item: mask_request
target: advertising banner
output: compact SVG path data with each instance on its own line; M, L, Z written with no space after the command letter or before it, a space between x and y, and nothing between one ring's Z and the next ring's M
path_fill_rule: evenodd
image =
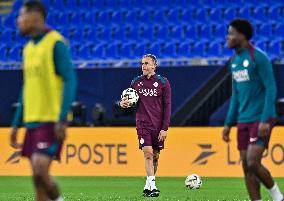
M138 147L138 141L135 128L68 128L68 136L63 146L60 162L56 161L52 164L51 171L53 175L68 176L145 176L143 152ZM204 127L206 128L170 128L168 132L168 137L165 143L165 149L161 151L157 176L185 176L194 173L205 176L239 177L243 175L236 141L236 129L232 129L231 134L231 142L228 144L222 141L221 136L222 128ZM21 150L10 148L9 141L10 128L2 128L0 131L0 175L31 175L30 165L27 159L21 157ZM269 148L264 154L263 159L263 163L271 172L273 176L284 177L283 165L284 161L284 127L276 127L273 131ZM25 130L21 129L19 135L19 141L23 140Z

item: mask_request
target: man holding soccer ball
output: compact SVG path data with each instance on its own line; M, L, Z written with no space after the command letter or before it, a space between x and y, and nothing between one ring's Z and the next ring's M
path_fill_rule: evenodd
M157 60L155 56L151 54L147 54L142 57L141 66L143 75L136 77L132 82L130 87L136 90L139 95L139 102L137 103L136 118L136 126L139 143L139 148L143 150L144 154L145 167L147 175L146 183L143 192L143 196L148 197L158 197L160 193L155 184L155 174L157 170L159 156L160 150L164 149L164 142L167 137L167 133L170 121L171 109L171 88L169 82L166 78L156 74L155 72L157 65ZM123 97L119 104L123 108L127 108L131 106L130 101L127 97Z

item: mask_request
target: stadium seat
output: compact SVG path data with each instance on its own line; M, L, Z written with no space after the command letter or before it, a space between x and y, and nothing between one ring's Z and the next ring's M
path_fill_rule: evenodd
M166 22L172 24L176 25L176 24L180 23L181 17L182 19L183 10L179 8L180 9L174 9L170 10L167 16L166 17Z
M182 14L181 18L182 22L186 24L191 23L192 23L193 20L192 11L193 13L192 9L186 9L186 10L182 12Z
M242 7L241 9L240 7L239 13L238 11L237 17L249 19L251 18L250 12L250 8L248 7Z
M193 13L193 19L197 22L203 24L207 24L208 20L209 20L208 17L209 19L208 13L206 9L198 9L194 15Z
M268 13L268 17L270 21L273 21L277 23L283 21L284 17L284 13L282 11L283 5L275 4L275 3L269 8Z
M223 15L223 20L224 18L225 22L229 23L230 21L236 18L237 14L236 8L234 7L229 7L231 8L226 8Z
M197 37L197 28L194 26L187 26L185 30L185 35L186 39L195 40Z
M259 6L259 7L254 8L252 13L252 17L255 18L253 19L259 21L263 21L267 19L266 7Z
M210 43L206 52L206 56L209 57L217 57L222 56L221 51L222 51L220 42L218 41L216 42L214 42Z
M216 25L212 32L212 34L216 41L217 40L225 40L227 33L227 25Z
M17 18L16 14L12 14L14 13L10 14L8 17L7 16L5 20L4 18L4 27L11 29L16 29L16 16Z
M177 57L176 44L174 43L166 43L165 45L160 47L160 51L162 56L161 58L175 58Z
M212 24L213 21L214 22L219 23L223 21L222 16L221 9L217 8L213 9L210 11L209 18Z
M205 25L201 27L200 37L203 38L212 39L212 26L210 25Z
M168 35L169 39L175 41L179 42L185 38L183 28L182 26L169 26L168 29Z
M270 38L273 34L272 28L272 24L268 23L266 24L262 24L259 28L257 33L254 34L264 37Z
M278 37L283 37L284 29L284 23L283 22L279 24L275 27L275 36Z
M191 57L201 57L206 56L205 54L206 44L208 44L204 41L200 41L202 42L198 42L194 44L193 48L192 48L190 53Z
M148 43L140 43L139 45L138 43L136 47L135 47L133 52L135 59L140 59L142 55L143 55L147 54L152 53L150 47L150 46L154 44Z
M124 28L124 32L125 36L124 37L128 40L137 41L140 36L139 35L139 34L141 27L136 27L128 25L129 26L125 26Z
M178 58L188 58L192 57L191 53L190 55L192 47L192 43L188 41L186 42L184 42L180 44L176 50L177 59Z
M214 0L43 0L45 4L49 6L48 10L47 23L62 33L70 42L72 51L75 51L74 57L82 59L105 58L118 58L122 57L126 58L127 55L132 58L138 57L147 52L156 51L160 57L190 57L203 55L213 57L215 51L219 57L231 55L232 51L227 51L224 45L228 23L233 19L237 17L247 18L253 23L255 32L253 39L255 43L265 50L274 52L273 54L282 54L282 46L277 46L275 41L283 41L284 23L283 0L268 0L264 1L254 0L249 1L241 0L229 0L221 2ZM1 45L10 47L10 44L22 45L25 39L16 33L15 19L18 14L18 10L22 4L22 0L15 0L12 13L5 18L1 17L3 22L0 26L0 37ZM1 55L6 55L6 59L13 57L18 60L16 49L10 48L4 50ZM268 42L273 39L268 48ZM100 43L107 43L108 45L103 45ZM114 44L121 44L119 47ZM114 53L114 57L109 55Z
M270 57L270 58L274 59L275 58L279 58L281 54L283 57L283 53L281 41L274 41L269 43L267 52Z
M128 44L123 44L121 48L121 51L119 53L120 58L123 59L133 59L133 50L136 45L137 44L131 43L126 43Z

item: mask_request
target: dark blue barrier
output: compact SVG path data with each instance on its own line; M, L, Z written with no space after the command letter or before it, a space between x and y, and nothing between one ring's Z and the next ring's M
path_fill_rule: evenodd
M132 79L141 74L141 70L138 68L106 68L104 69L78 69L78 76L79 80L78 91L76 100L83 102L87 108L87 120L91 122L91 110L95 103L101 103L107 110L107 117L112 119L112 107L114 102L119 99L122 91L129 86ZM211 66L199 67L193 66L191 67L182 67L158 68L157 73L161 75L165 76L169 79L172 89L172 111L175 111L180 104L189 96L216 71L221 67L215 66ZM0 125L8 125L12 119L11 104L17 101L22 82L21 71L17 70L13 71L9 71L1 70L0 75Z

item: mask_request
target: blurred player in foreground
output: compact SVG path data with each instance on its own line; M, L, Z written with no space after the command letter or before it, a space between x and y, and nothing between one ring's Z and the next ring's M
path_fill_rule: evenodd
M17 148L22 147L22 155L29 158L31 164L34 187L37 201L45 201L50 200L61 201L64 199L60 194L58 186L49 174L49 170L53 159L60 159L60 155L62 144L65 138L65 134L67 125L66 118L68 112L75 95L77 81L75 72L72 65L69 51L62 36L57 31L47 28L45 24L46 12L45 7L38 1L28 1L21 7L17 21L18 28L22 35L30 37L29 41L26 45L23 51L23 78L24 82L22 92L20 96L20 106L17 110L13 121L10 142L12 147ZM26 129L26 133L23 145L17 142L17 129L20 125L22 115Z
M253 29L251 24L247 20L241 19L236 19L231 22L228 29L227 42L227 46L235 50L235 53L230 60L229 65L232 76L232 95L230 105L222 135L224 141L229 142L230 127L237 122L237 132L238 148L240 152L247 190L251 200L256 201L261 201L260 188L260 181L268 189L274 201L283 201L283 196L268 170L262 165L261 161L263 153L268 147L270 137L272 129L275 123L276 115L276 111L275 107L276 101L276 85L272 65L269 59L264 52L254 46L249 42L253 34Z

